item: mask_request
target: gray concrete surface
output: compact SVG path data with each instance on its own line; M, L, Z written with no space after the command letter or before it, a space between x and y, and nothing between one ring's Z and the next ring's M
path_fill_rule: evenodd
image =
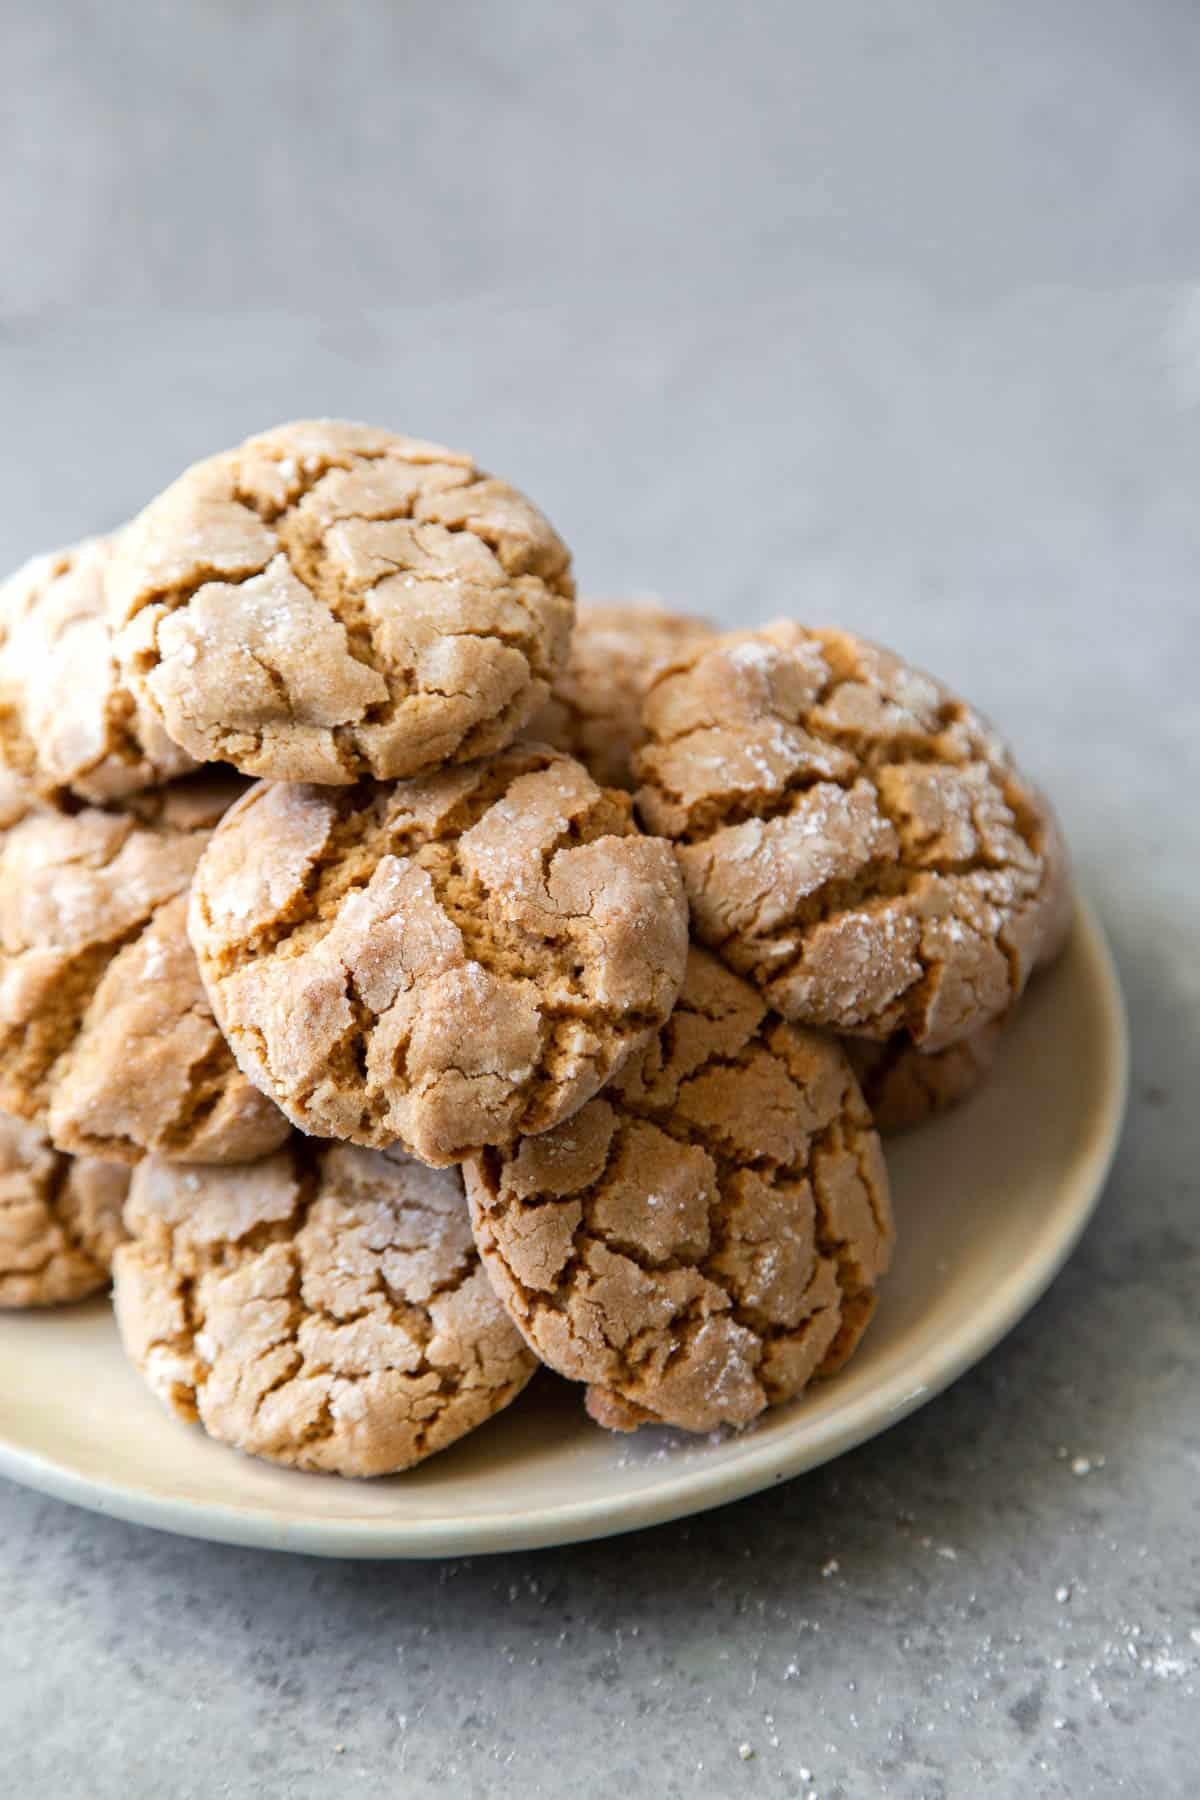
M189 458L273 419L317 410L361 415L469 445L544 501L593 591L649 587L737 622L789 610L866 627L961 683L1001 722L1054 792L1121 963L1135 1034L1133 1105L1117 1168L1094 1227L1047 1299L985 1363L927 1409L827 1470L716 1514L630 1539L533 1555L418 1567L322 1565L169 1540L0 1485L0 1791L37 1800L359 1795L898 1796L1187 1796L1200 1783L1200 1199L1200 971L1197 663L1200 634L1200 16L1187 4L675 7L629 6L57 7L6 21L7 154L0 192L0 561L118 520Z

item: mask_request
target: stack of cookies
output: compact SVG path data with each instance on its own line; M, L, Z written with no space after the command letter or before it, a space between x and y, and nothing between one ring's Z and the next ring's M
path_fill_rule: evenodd
M58 1305L110 1285L125 1351L163 1403L233 1448L302 1468L366 1477L402 1470L445 1447L513 1401L542 1362L583 1387L590 1416L606 1428L741 1426L842 1366L868 1325L894 1239L881 1133L915 1125L979 1085L1031 972L1061 947L1072 911L1067 857L1050 809L974 711L893 655L842 632L786 622L739 634L640 604L576 607L569 553L538 509L461 454L366 427L316 421L278 428L190 469L115 536L28 564L0 592L0 1306Z

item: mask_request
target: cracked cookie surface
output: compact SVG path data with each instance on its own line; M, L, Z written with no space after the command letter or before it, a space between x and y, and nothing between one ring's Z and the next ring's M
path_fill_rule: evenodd
M639 834L628 796L599 788L578 762L546 746L519 744L489 759L406 782L341 789L291 784L257 786L224 818L200 863L191 894L190 931L214 1012L243 1069L304 1132L382 1147L396 1141L434 1165L452 1162L481 1145L548 1128L583 1104L665 1020L678 990L687 949L687 908L669 844Z
M363 775L398 777L490 753L510 742L545 699L567 652L574 608L569 553L540 512L511 486L481 473L469 456L365 426L314 420L279 427L189 469L126 529L107 581L118 656L133 692L160 716L169 735L199 761L225 761L254 776L344 785Z
M395 1473L444 1448L509 1404L537 1366L494 1296L478 1263L457 1172L431 1170L400 1153L295 1140L258 1162L221 1169L145 1162L135 1174L126 1216L132 1239L115 1258L115 1305L124 1348L159 1398L184 1419L198 1419L211 1436L244 1452L301 1468L364 1477Z
M642 703L647 683L657 663L683 647L714 635L716 628L710 622L648 602L595 601L580 604L567 663L555 682L550 698L529 727L529 735L552 744L579 759L601 785L633 788L632 755L643 741Z
M747 1423L765 1407L790 1399L816 1376L832 1373L851 1354L872 1313L875 1287L890 1258L893 1230L886 1172L876 1132L845 1058L833 1039L788 1025L769 1011L757 991L702 950L693 949L678 1004L665 1027L610 1087L557 1129L472 1158L464 1167L476 1243L495 1289L538 1356L561 1374L589 1384L588 1409L600 1423L623 1430L651 1420L696 1431Z
M842 1043L879 1130L887 1136L916 1127L967 1100L987 1081L994 1067L1009 1019L995 1018L968 1037L933 1051L918 1048L903 1031L882 1043L848 1036ZM1059 822L1044 796L1039 797L1047 819L1044 931L1033 974L1055 962L1065 949L1074 917L1075 893L1069 852Z
M0 760L40 798L53 801L68 795L95 803L107 803L187 773L194 765L186 752L173 742L154 713L137 702L117 670L106 613L105 574L111 562L115 538L96 538L59 552L34 558L0 585Z
M66 1156L53 1150L42 1132L26 1122L0 1114L0 1309L49 1306L80 1300L108 1285L114 1251L123 1238L122 1211L129 1183L128 1167L91 1158Z
M147 1151L192 1160L238 1160L276 1148L287 1136L287 1121L238 1069L215 1024L186 933L187 886L212 827L243 784L204 776L145 796L141 811L32 812L0 838L0 1105L46 1129L59 1149L133 1162Z
M922 1049L937 1050L971 1035L1016 1002L1050 930L1049 818L1035 789L1020 776L1000 741L971 709L888 651L836 630L812 630L781 620L759 632L735 634L681 654L657 674L645 703L648 741L635 756L639 810L648 828L674 840L697 936L758 984L778 1011L795 1021L883 1041L902 1029Z

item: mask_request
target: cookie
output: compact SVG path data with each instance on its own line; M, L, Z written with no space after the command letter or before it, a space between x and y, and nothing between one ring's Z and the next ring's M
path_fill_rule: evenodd
M552 1369L589 1385L588 1410L600 1423L623 1430L650 1420L698 1431L745 1423L846 1361L871 1316L876 1284L889 1262L893 1234L887 1178L877 1135L845 1058L834 1039L787 1025L768 1010L757 991L701 950L692 950L680 999L668 1023L611 1087L557 1129L473 1157L464 1167L476 1242L492 1284L528 1342Z
M287 1137L287 1122L239 1071L214 1022L186 934L187 885L212 827L241 784L204 778L155 792L138 814L85 809L73 814L33 812L0 837L0 1106L45 1128L59 1149L132 1162L148 1151L189 1160L235 1161L274 1149Z
M58 1154L35 1126L0 1114L0 1309L52 1306L82 1299L108 1285L114 1251L123 1238L122 1214L130 1171L119 1164Z
M760 632L735 634L681 654L655 677L644 708L649 742L635 755L639 809L648 829L674 839L697 935L737 970L752 977L778 1011L793 1021L884 1041L902 1030L920 1048L934 1051L971 1036L1014 1004L1045 941L1050 894L1047 814L992 732L971 709L891 653L837 630L810 630L782 620Z
M198 1419L211 1436L244 1452L301 1468L366 1478L405 1469L450 1444L508 1405L537 1367L490 1289L473 1247L460 1180L455 1172L431 1170L395 1152L293 1141L259 1162L224 1168L186 1168L149 1159L135 1172L126 1217L133 1238L115 1257L115 1306L126 1351L159 1398L183 1419Z
M599 788L577 762L545 746L520 744L489 759L410 782L339 789L292 784L256 786L223 820L200 863L193 887L189 928L214 1012L242 1068L304 1132L380 1147L396 1141L434 1165L451 1163L481 1145L549 1128L585 1102L664 1021L676 996L686 953L686 906L670 846L637 833L628 796Z
M168 734L199 761L225 761L255 776L346 785L360 776L401 777L491 752L508 744L543 702L567 652L574 607L569 554L541 513L509 485L481 473L469 456L362 425L317 421L281 426L189 469L136 519L123 536L107 583L118 654L133 694L160 717Z
M55 554L34 558L0 586L0 760L40 797L53 800L67 795L103 804L186 773L194 766L190 757L170 739L155 714L137 702L117 671L107 622L104 579L113 554L114 539L95 538Z
M552 744L579 759L600 785L633 788L632 755L643 741L642 702L648 680L658 662L683 647L712 636L717 628L703 619L669 610L651 602L594 602L580 605L567 663L555 682L551 697L530 726L528 735Z
M962 1103L981 1087L993 1069L1004 1031L1005 1020L994 1020L967 1038L932 1053L917 1048L901 1034L882 1044L860 1039L844 1039L843 1046L879 1132L888 1135L904 1132Z

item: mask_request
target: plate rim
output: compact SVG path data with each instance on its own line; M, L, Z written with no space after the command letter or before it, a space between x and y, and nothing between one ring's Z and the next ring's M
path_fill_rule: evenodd
M40 1452L0 1442L0 1473L18 1484L99 1514L196 1540L338 1559L417 1560L529 1550L614 1536L711 1510L822 1465L889 1429L938 1395L985 1356L1041 1298L1072 1253L1100 1200L1120 1142L1129 1094L1130 1050L1127 1010L1111 949L1091 903L1079 895L1071 934L1082 942L1091 986L1103 1017L1106 1054L1071 1204L1054 1209L1044 1241L1035 1239L1033 1252L1009 1270L978 1325L963 1330L948 1358L935 1341L892 1374L846 1418L835 1415L792 1447L747 1436L741 1453L709 1470L694 1464L620 1502L607 1495L554 1503L534 1512L420 1519L296 1519L271 1508L150 1495L135 1486L88 1477Z

